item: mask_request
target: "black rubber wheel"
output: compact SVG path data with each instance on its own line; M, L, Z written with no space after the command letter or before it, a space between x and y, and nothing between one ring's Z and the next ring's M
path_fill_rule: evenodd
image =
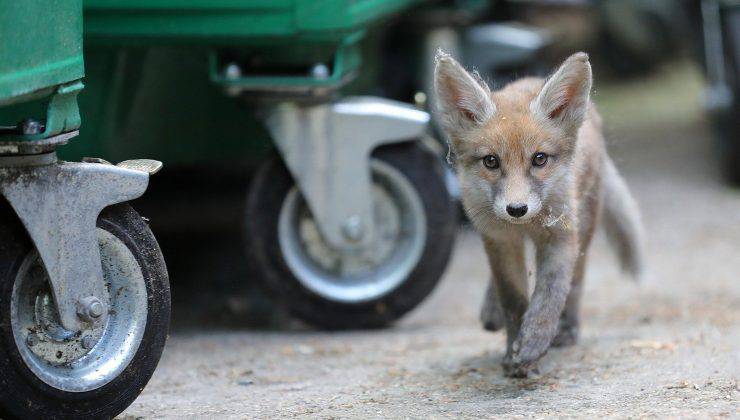
M259 282L271 296L284 306L292 315L320 328L331 329L375 328L385 326L398 319L419 304L434 288L443 274L449 260L456 230L455 207L445 184L445 175L441 160L417 141L378 148L372 157L394 168L407 180L420 197L426 221L426 237L420 257L407 276L393 289L374 299L349 303L328 299L305 287L292 272L281 250L278 233L280 213L289 192L294 186L294 181L281 159L275 156L264 163L255 176L247 199L245 237L247 255L252 258L259 273Z
M740 114L740 92L734 92L734 103L730 109L715 114L712 119L714 131L718 139L719 147L721 151L722 167L726 181L734 186L740 186L740 167L737 163L740 159L740 142L737 136L740 129L740 118L736 117Z
M740 140L737 135L740 131L740 90L740 36L740 7L728 7L723 11L722 22L722 27L725 43L724 47L725 55L725 72L728 76L727 80L732 97L731 107L715 118L715 126L720 136L726 176L729 182L735 186L740 186L740 167L737 163L740 158Z
M141 269L146 286L148 309L143 336L132 360L118 376L102 387L86 392L66 392L48 385L37 377L24 362L15 341L11 325L11 298L15 279L22 262L34 249L26 232L7 202L0 199L0 418L112 418L127 408L140 394L150 379L159 361L165 345L170 321L170 294L168 276L163 256L150 229L138 214L127 204L119 204L105 209L98 218L97 226L113 235L125 245L135 257Z

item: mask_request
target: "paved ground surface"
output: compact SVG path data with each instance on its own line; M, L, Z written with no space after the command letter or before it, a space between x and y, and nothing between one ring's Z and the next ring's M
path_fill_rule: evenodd
M637 286L621 276L602 236L595 243L587 276L583 334L579 346L550 352L544 360L541 378L514 381L504 378L499 364L504 346L504 334L483 332L476 319L488 274L480 242L471 231L462 228L452 262L439 287L426 302L392 329L366 332L326 333L290 327L259 331L229 328L217 322L201 328L184 328L174 332L156 375L140 398L122 415L129 418L210 417L257 418L265 417L382 418L494 417L499 416L740 417L740 203L740 191L728 189L720 181L707 127L696 113L696 99L687 99L685 79L667 73L645 82L606 88L595 93L607 118L613 154L641 204L649 236L648 249L653 278ZM653 103L650 89L664 91L675 113Z

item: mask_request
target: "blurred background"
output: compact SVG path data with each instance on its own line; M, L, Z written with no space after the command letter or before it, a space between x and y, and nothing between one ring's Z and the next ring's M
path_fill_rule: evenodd
M84 49L84 88L78 97L82 122L80 134L57 152L69 162L91 157L114 162L142 158L164 161L164 169L152 177L146 194L132 203L156 235L167 263L173 299L172 332L157 371L141 397L124 413L124 417L199 417L270 418L307 417L414 418L522 416L543 417L730 417L738 415L740 366L740 164L740 0L83 0L81 4L30 2L1 15L14 25L29 24L28 34L4 26L6 34L24 34L25 44L3 43L11 72L18 63L30 82L42 82L22 58L37 58L41 69L57 77L50 52L71 53L72 75L35 91L6 90L14 106L3 108L1 134L22 139L32 155L64 143L79 125L73 96L79 92ZM592 97L603 117L609 151L639 202L647 232L649 279L640 285L626 281L599 232L589 256L580 343L574 347L553 350L542 360L540 376L520 381L505 379L500 366L505 340L503 333L484 332L477 318L490 272L479 238L466 221L446 142L433 115L433 58L438 48L448 52L496 89L521 76L544 76L576 50L590 54L595 81ZM137 350L152 370L155 361ZM43 40L30 27L48 31ZM124 395L141 389L136 381Z
M173 289L175 329L230 328L305 328L301 314L285 310L296 303L264 291L265 268L249 254L246 203L256 172L277 154L258 113L273 101L323 102L353 95L369 95L393 99L430 112L432 102L430 88L434 52L442 47L497 88L518 76L545 75L566 56L579 49L590 53L596 81L593 97L605 118L609 143L617 154L666 153L659 165L688 165L701 157L727 188L738 182L737 102L738 86L738 12L732 2L655 0L651 1L502 1L462 0L458 1L409 1L377 6L376 11L347 33L363 32L349 49L356 62L341 69L340 81L325 84L326 88L285 91L263 80L255 89L250 78L326 78L336 70L336 39L320 40L294 35L290 46L281 40L277 46L247 37L228 43L218 30L208 37L147 24L168 10L115 6L91 0L85 4L86 89L80 97L85 127L80 138L61 151L69 157L101 156L114 161L130 157L153 157L165 161L165 170L152 179L149 192L134 205L148 217L168 263ZM442 160L446 153L445 140L433 122L422 143ZM449 168L445 178L452 200L458 195ZM195 9L176 13L219 13L218 7ZM124 24L121 15L139 17L142 25ZM686 137L684 155L670 156ZM321 325L350 328L364 325ZM464 215L456 215L465 230ZM414 296L414 307L424 296ZM674 143L660 141L677 136Z
M81 136L59 152L72 159L93 155L115 161L141 156L163 160L166 168L154 177L146 195L133 204L156 233L168 264L174 301L172 338L153 382L127 413L135 417L153 415L353 416L483 416L497 414L564 415L729 415L736 414L740 292L737 281L740 222L738 115L740 40L740 7L733 1L649 0L454 1L186 2L113 2L85 1L85 91L79 96L84 120ZM640 202L647 228L651 281L637 287L624 281L602 239L597 239L589 267L581 345L544 360L545 378L523 383L506 382L498 367L504 337L481 331L477 317L489 271L478 240L461 213L454 175L446 162L447 146L434 121L411 135L400 124L417 124L432 107L431 79L434 53L441 47L497 88L520 76L545 75L565 57L580 50L590 53L595 75L593 98L604 117L610 151ZM369 191L351 171L367 162L352 150L365 135L374 138ZM347 110L380 118L380 125L341 118ZM350 213L363 205L373 210L369 220ZM339 220L321 202L334 203L347 220ZM370 201L351 195L353 189L370 192ZM329 240L331 228L339 229L342 237ZM357 94L370 97L366 102L351 102ZM313 188L313 199L301 198Z

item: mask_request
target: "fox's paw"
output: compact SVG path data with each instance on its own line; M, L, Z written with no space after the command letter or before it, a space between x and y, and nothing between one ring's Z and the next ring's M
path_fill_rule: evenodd
M527 331L522 329L519 336L514 342L512 346L512 360L514 364L524 366L533 364L543 356L544 356L548 349L552 339L552 335L545 334L541 331Z
M483 321L483 326L484 330L492 332L500 331L503 327L503 325L499 323L494 320L495 321Z
M529 364L523 364L514 362L513 357L508 354L503 358L502 364L505 376L511 378L526 378L534 376L539 374L537 363L538 362L534 362Z
M579 326L565 325L560 324L557 335L553 339L551 345L554 347L566 347L574 345L577 343L579 334Z
M480 318L484 329L490 331L497 331L503 328L505 324L503 309L501 307L497 302L493 302L489 300L485 302L481 311Z

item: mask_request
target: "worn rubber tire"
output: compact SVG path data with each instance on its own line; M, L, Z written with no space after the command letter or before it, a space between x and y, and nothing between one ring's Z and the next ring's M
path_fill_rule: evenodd
M421 258L409 275L399 286L377 299L358 303L346 303L329 300L314 293L303 286L290 270L283 257L278 239L278 222L284 199L294 185L294 181L281 159L275 156L264 163L255 176L247 199L245 231L246 251L260 273L259 282L271 296L284 306L292 315L320 328L331 329L351 329L383 327L396 320L419 304L434 288L442 275L449 260L456 230L455 208L444 182L444 169L440 160L418 142L412 142L383 147L373 152L373 158L381 160L397 169L408 179L419 194L426 214L427 236Z
M720 136L722 156L724 160L724 168L727 180L734 186L740 186L740 167L737 163L740 158L740 140L738 136L740 129L740 89L740 40L736 34L740 33L740 9L729 7L723 15L723 23L722 27L725 41L725 58L726 74L731 75L728 79L729 86L732 96L732 106L721 115L715 118L715 126Z
M46 419L67 418L112 418L127 408L139 395L150 379L158 363L165 345L170 321L170 294L168 276L163 256L150 229L138 214L127 204L119 204L105 209L98 218L97 226L114 235L126 245L136 257L143 271L147 290L149 306L145 331L135 356L123 372L111 382L93 391L77 393L63 391L49 386L37 378L24 363L14 341L10 320L10 301L16 274L23 260L32 249L32 244L22 225L6 202L0 199L0 418L42 418Z

